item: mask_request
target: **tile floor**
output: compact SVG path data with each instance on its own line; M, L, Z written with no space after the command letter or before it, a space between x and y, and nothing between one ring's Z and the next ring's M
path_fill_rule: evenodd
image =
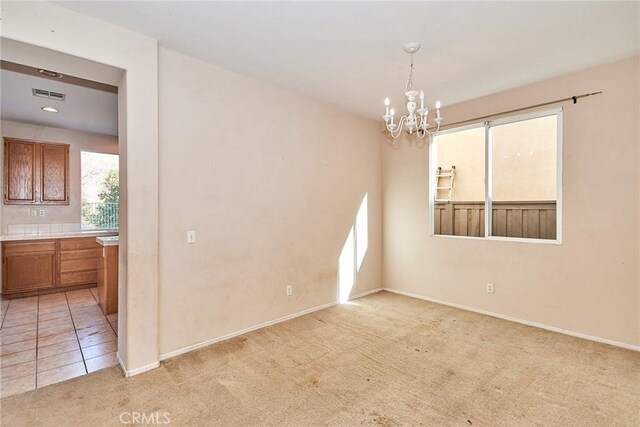
M117 314L105 316L97 303L97 288L0 301L0 398L24 392L116 365L117 333Z

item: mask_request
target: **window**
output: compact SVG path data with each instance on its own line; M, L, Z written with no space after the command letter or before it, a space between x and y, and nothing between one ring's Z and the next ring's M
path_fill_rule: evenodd
M118 155L82 151L81 156L81 194L82 200L81 215L82 229L87 230L118 229L119 225L119 178Z
M523 239L535 241L560 242L561 182L561 110L554 110L513 117L442 131L432 139L430 146L430 194L432 210L432 234L499 239Z

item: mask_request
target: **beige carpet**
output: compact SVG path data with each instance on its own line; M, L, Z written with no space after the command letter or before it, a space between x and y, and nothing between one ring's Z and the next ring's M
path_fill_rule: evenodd
M640 425L640 354L385 292L273 326L167 361L158 369L126 380L116 367L0 401L2 426L84 426L119 425L122 412L125 422L132 420L129 413L159 414L161 422L167 413L172 425L261 426L279 425L296 426L418 425L493 426L593 426Z

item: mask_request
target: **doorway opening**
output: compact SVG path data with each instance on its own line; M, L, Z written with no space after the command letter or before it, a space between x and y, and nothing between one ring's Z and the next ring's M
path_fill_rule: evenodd
M123 75L123 70L3 38L0 75L2 111L1 115L3 202L0 208L0 230L3 262L0 319L3 375L0 381L0 394L2 398L117 365L119 322L118 236L123 220L120 216L120 175L118 105L118 88L113 83ZM66 66L64 74L41 62L41 57ZM87 69L94 70L95 80L73 75L74 65L86 77Z

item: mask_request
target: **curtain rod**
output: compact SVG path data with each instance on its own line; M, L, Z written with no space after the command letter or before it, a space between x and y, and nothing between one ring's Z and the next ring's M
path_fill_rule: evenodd
M445 127L449 128L448 127L460 124L471 122L477 122L486 119L494 117L523 111L555 104L571 101L576 104L579 99L585 98L591 96L602 94L602 91L598 91L596 92L583 94L560 99L534 105L529 106L496 113L455 122L453 123L447 123Z

